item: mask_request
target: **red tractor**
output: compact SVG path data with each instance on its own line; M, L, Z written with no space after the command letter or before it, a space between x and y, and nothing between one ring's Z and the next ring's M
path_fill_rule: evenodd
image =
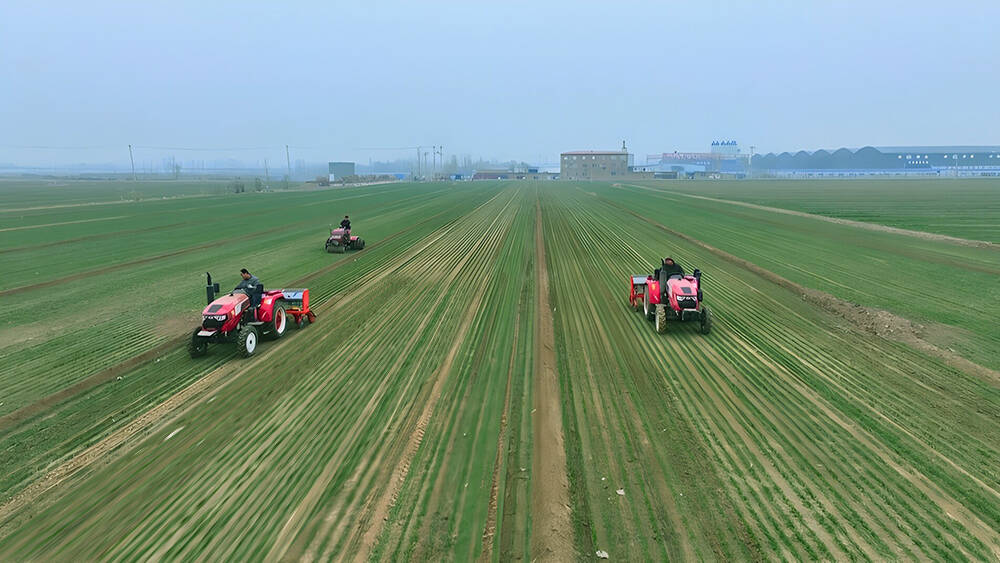
M315 314L309 309L309 289L285 289L265 291L261 285L252 296L238 290L217 298L214 297L220 290L218 282L213 285L210 274L206 273L208 280L206 290L208 304L202 312L202 323L192 334L187 348L192 358L206 355L209 343L226 342L235 343L240 354L245 357L253 356L262 335L276 340L284 335L291 320L299 329L315 321Z
M630 282L629 303L637 312L641 308L647 320L654 321L656 332L661 334L667 331L668 321L698 321L701 334L709 334L712 326L712 317L708 307L704 306L701 284L701 271L696 269L692 275L661 275L661 279L656 279L652 276L632 275Z
M365 247L365 242L362 238L352 235L350 229L340 228L331 230L330 235L325 244L326 251L332 253L344 253L347 249L360 250Z

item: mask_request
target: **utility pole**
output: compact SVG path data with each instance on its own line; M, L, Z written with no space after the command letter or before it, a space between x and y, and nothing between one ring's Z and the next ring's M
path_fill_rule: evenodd
M136 181L136 177L134 161L132 145L130 144L128 145L129 149L131 166L132 174L132 178L134 182Z
M290 156L289 153L289 147L286 143L286 158L287 170L288 180L292 179L291 178Z
M269 189L269 182L270 184L269 175L269 170L268 163L267 159L264 159L265 174L266 182L266 183Z
M416 147L417 155L417 177L419 178L421 175L421 168L420 163L421 157L420 153L421 151L421 147L417 146L419 147Z

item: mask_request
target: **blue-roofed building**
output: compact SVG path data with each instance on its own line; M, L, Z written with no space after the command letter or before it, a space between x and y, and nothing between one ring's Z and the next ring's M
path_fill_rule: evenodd
M842 148L831 151L824 150L775 153L752 156L750 167L753 175L800 176L911 175L954 176L1000 176L1000 146L885 146L879 147L867 146L859 149Z

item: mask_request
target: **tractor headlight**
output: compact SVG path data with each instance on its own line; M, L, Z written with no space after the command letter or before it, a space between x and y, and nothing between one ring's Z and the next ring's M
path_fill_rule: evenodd
M211 315L210 317L214 320L219 321L223 321L227 319L226 315Z

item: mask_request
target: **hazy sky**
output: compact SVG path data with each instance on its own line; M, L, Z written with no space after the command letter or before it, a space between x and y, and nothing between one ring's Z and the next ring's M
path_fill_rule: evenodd
M442 144L448 153L554 162L561 150L619 147L623 138L638 155L675 150L706 150L713 139L734 139L761 152L848 146L919 144L1000 144L1000 3L995 1L821 2L804 1L534 2L194 2L175 0L168 2L0 2L0 162L126 160L128 143L145 146L245 148L293 146L293 158L322 160L404 157L413 151L357 151L361 148ZM253 157L257 151L177 152L178 158ZM73 150L40 150L29 146L98 147Z

